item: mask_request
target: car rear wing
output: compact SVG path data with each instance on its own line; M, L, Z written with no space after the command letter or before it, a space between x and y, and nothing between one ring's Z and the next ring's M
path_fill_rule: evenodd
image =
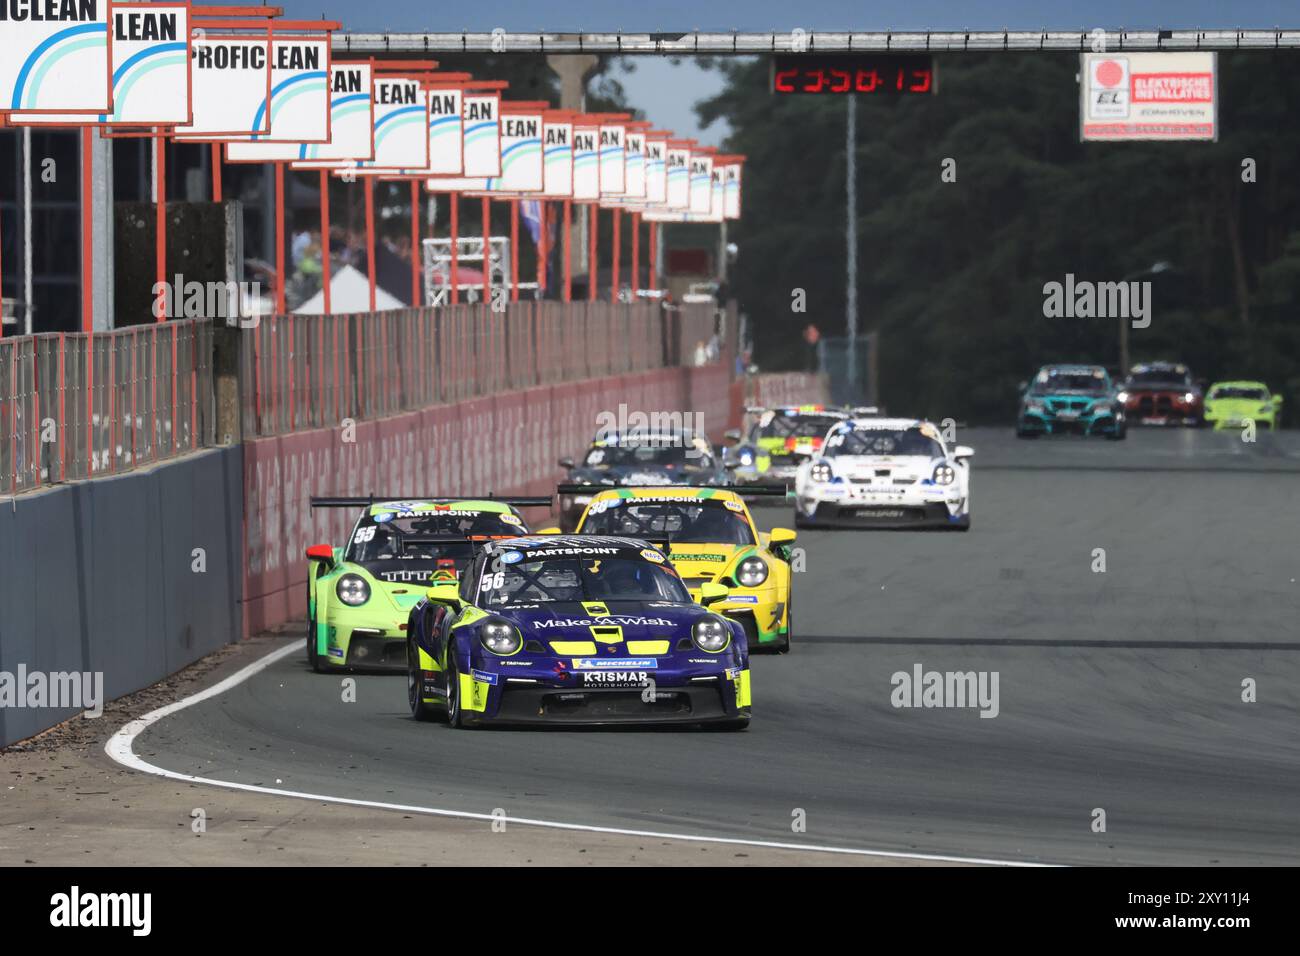
M342 508L365 507L391 502L448 503L477 500L499 502L515 507L550 507L554 500L549 496L523 496L465 495L453 497L412 495L408 496L384 496L373 494L365 497L323 497L311 496L310 501L310 508Z
M404 536L399 539L399 547L403 553L411 546L458 543L466 543L470 545L471 554L475 554L489 542L499 540L506 540L519 537L530 537L525 533L518 534L451 534Z
M659 549L666 555L672 542L670 536L664 535L652 535L622 534L614 535L603 532L593 532L575 531L565 533L564 537L623 538L639 541L643 541Z
M561 484L557 486L557 495L593 495L612 490L642 490L646 491L688 489L703 490L729 491L742 496L789 496L789 487L769 486L726 485L693 485L679 484L657 485L601 485Z

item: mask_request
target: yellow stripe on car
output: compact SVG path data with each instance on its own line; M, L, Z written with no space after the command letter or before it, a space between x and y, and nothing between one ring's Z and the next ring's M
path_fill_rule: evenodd
M570 655L577 656L593 655L597 652L595 642L585 641L553 641L549 644L555 653L566 656Z
M626 645L628 653L634 655L663 655L669 652L670 644L669 640L637 640L628 641Z

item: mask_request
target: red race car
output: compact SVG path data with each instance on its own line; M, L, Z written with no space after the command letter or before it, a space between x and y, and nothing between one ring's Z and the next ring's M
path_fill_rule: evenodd
M1183 363L1155 362L1133 366L1117 396L1124 406L1129 424L1155 425L1185 425L1198 427L1204 424L1203 390L1193 378L1189 369Z

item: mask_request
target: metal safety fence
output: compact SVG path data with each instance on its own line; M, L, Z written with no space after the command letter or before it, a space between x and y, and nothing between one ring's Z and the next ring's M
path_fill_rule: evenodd
M99 333L53 333L0 339L0 480L11 494L53 483L116 473L212 444L212 326L205 321L174 321Z
M719 311L705 305L666 309L656 303L516 302L500 313L482 304L332 316L270 316L248 321L219 338L209 320L173 321L100 333L57 333L0 338L0 493L16 493L59 482L117 473L213 444L218 410L214 380L221 363L213 348L233 350L238 370L238 414L245 439L384 417L421 408L531 388L699 363L699 343L720 335ZM715 351L709 361L726 360Z
M690 343L711 334L714 310L702 307L668 311L653 303L617 304L605 302L564 303L535 301L514 303L500 313L483 304L333 316L299 315L267 317L241 333L239 352L243 435L252 438L383 417L420 408L546 385L692 364Z

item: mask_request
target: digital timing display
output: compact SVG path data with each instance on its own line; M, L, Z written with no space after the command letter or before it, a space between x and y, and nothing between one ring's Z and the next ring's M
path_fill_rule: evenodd
M772 91L778 94L863 94L900 95L933 93L935 89L935 71L932 57L927 54L891 54L887 53L821 54L811 52L804 54L782 54L773 56Z

